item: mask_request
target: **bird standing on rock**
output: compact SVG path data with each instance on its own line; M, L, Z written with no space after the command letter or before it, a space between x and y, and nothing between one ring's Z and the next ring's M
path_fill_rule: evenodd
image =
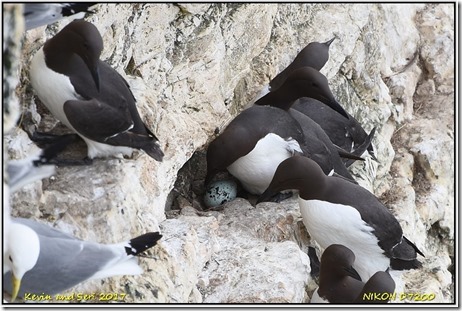
M311 237L324 249L333 244L340 244L349 248L356 256L354 267L363 280L368 280L376 271L385 271L390 267L396 270L403 270L419 268L421 264L416 258L418 254L423 255L417 247L403 235L402 227L393 215L372 193L358 185L334 176L326 176L317 163L307 157L295 156L284 160L278 167L268 188L259 198L259 202L265 201L280 191L284 190L295 189L299 190L299 202L302 219Z
M360 157L366 148L374 160L376 160L373 147L371 143L375 131L374 128L368 136L357 120L349 114L347 118L326 107L316 99L312 98L299 98L292 106L292 108L301 112L320 125L327 135L335 145ZM305 67L310 67L317 71L321 70L329 58L329 48L335 37L325 43L312 42L305 47L296 57L293 62L270 82L271 92L277 91L291 74L298 69ZM350 159L344 161L348 167L355 161Z
M130 156L134 149L141 149L157 161L162 161L163 153L156 137L142 121L136 106L136 102L127 82L120 74L99 58L103 48L103 40L97 28L90 23L82 20L77 20L70 23L52 38L47 41L44 45L33 57L30 68L30 77L31 83L39 98L56 118L80 136L86 143L88 147L88 158L103 157L121 154Z

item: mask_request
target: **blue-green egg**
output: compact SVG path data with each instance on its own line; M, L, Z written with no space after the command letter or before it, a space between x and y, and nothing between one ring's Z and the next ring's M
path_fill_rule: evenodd
M217 181L212 183L207 189L204 196L204 202L207 207L215 207L235 199L237 195L237 185L235 181L231 180L223 180Z

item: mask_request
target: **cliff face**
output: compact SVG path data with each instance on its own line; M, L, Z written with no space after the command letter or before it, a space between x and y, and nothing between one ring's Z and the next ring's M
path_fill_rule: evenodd
M309 277L310 267L306 246L309 238L302 224L296 200L291 199L281 204L265 203L253 206L246 200L239 198L225 205L222 211L201 212L192 188L200 188L204 173L203 153L218 127L220 131L246 106L252 102L271 78L288 65L299 51L310 42L337 38L331 46L330 59L322 71L328 78L333 92L348 112L355 116L368 132L376 125L377 130L374 142L378 163L369 159L350 168L360 184L374 193L389 207L400 222L406 236L424 252L423 268L396 275L399 292L436 295L432 302L453 302L454 216L454 4L141 4L98 4L94 9L96 13L86 18L98 28L104 40L103 58L127 79L137 100L142 117L157 136L165 153L164 161L160 164L140 152L131 159L98 159L89 167L59 167L55 176L28 186L13 196L13 215L42 220L83 239L107 243L116 243L145 232L160 229L164 237L160 245L149 253L157 259L140 258L145 273L141 276L119 277L88 282L73 289L69 293L126 293L125 302L162 302L173 303L202 302L308 302L316 283ZM64 132L65 128L54 119L34 95L28 80L28 68L31 57L44 43L69 21L63 21L52 26L34 29L25 34L18 71L10 70L12 78L19 73L19 83L16 92L21 110L20 126L13 126L14 115L7 114L18 103L9 99L4 107L4 141L10 159L22 158L37 149L24 132L36 129ZM77 145L70 156L79 157L86 153L85 145Z

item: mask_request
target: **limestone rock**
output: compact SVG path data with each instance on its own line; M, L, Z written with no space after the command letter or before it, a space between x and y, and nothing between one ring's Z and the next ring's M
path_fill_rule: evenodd
M246 200L237 199L224 205L224 214L220 223L218 234L218 240L220 248L214 255L201 274L201 279L206 281L207 286L203 285L201 287L205 302L212 303L218 302L227 303L299 303L306 302L305 288L310 278L310 266L307 254L301 250L297 244L286 239L294 239L294 232L297 228L297 221L300 216L294 209L297 205L295 200L281 204L262 203L255 207L251 206Z
M194 4L178 3L107 3L94 6L95 14L85 17L100 30L104 43L102 58L127 79L135 96L142 118L158 137L166 156L161 164L138 151L132 158L98 159L89 167L59 167L55 176L26 187L13 197L12 215L44 220L54 226L84 239L113 244L148 231L161 230L164 236L159 245L147 254L158 259L139 258L145 273L140 276L125 276L89 282L72 289L69 293L126 293L125 302L187 303L192 302L307 302L316 284L309 276L310 266L306 251L308 244L315 245L301 224L296 197L280 204L268 203L253 207L254 198L238 199L212 211L205 211L198 199L204 167L184 173L182 167L197 154L203 154L209 142L245 107L252 103L264 86L310 42L337 38L331 46L330 59L322 71L328 78L334 94L344 106L368 131L377 126L374 144L379 162L355 163L351 170L361 185L377 195L391 210L400 222L407 237L424 251L423 268L395 275L404 292L435 293L434 302L454 302L454 240L454 4L429 4L221 3ZM26 135L37 129L62 134L68 130L53 118L33 92L28 80L28 68L31 57L45 41L67 24L68 20L29 31L24 35L20 60L5 70L4 91L4 129L13 127L17 117L12 87L20 80L16 90L21 108L21 126L3 136L10 158L21 158L36 150ZM12 39L3 40L15 60L20 46L21 26L13 26ZM78 159L86 154L85 144L77 144L64 154ZM175 188L176 178L191 186L184 191ZM171 191L181 195L173 209ZM8 13L4 25L19 16ZM8 117L5 107L12 111Z
M14 127L14 125L19 115L19 106L17 97L15 91L17 85L20 79L18 72L21 48L21 39L24 28L24 19L22 16L22 4L5 4L3 7L4 20L3 18L3 128L4 132L7 132Z

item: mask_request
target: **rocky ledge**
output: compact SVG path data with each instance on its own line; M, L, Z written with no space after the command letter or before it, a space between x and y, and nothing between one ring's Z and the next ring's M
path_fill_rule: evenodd
M164 162L159 163L140 153L129 159L98 159L89 167L62 167L50 178L28 186L13 196L13 215L37 219L84 239L107 243L115 243L148 231L161 230L164 237L159 245L140 261L145 273L140 276L117 277L84 283L67 293L125 293L124 302L149 303L250 303L254 302L291 303L308 303L316 282L310 278L310 263L306 252L309 236L302 224L296 200L292 198L281 204L263 203L256 206L242 197L226 204L218 211L204 211L199 195L205 170L204 151L217 132L256 97L265 84L289 63L307 43L338 37L331 47L330 59L322 72L327 76L334 93L345 109L357 118L367 131L377 127L374 143L378 160L357 163L350 169L360 184L370 190L388 206L400 222L406 235L425 253L423 268L394 275L398 283L397 293L436 294L432 302L443 303L454 302L454 26L455 4L238 4L176 4L98 4L86 19L97 26L104 39L103 59L125 77L132 87L142 117L155 132L165 152ZM26 135L37 128L61 133L67 130L53 118L34 94L28 79L30 57L68 21L64 21L23 33L18 5L4 5L4 58L4 107L4 151L10 159L24 158L37 148ZM85 145L75 147L73 154L85 154ZM416 298L410 297L392 302L413 302ZM17 110L21 115L16 125Z

